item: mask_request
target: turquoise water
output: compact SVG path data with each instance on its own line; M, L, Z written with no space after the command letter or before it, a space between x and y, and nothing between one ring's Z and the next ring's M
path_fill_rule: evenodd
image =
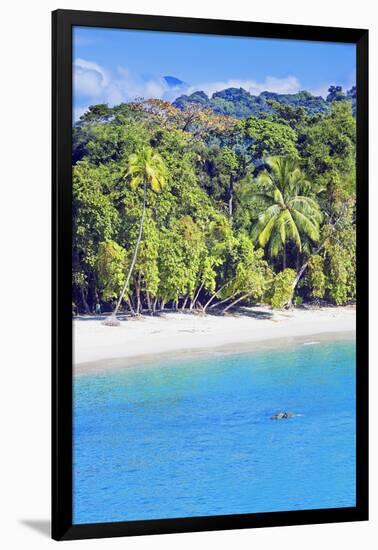
M74 523L122 521L130 520L355 506L355 341L338 341L273 350L229 355L214 354L204 357L115 370L100 374L76 377L74 384ZM281 410L290 410L299 415L287 420L273 421L269 416Z

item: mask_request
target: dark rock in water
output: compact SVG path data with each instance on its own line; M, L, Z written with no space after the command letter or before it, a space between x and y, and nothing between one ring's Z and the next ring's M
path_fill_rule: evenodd
M293 413L289 411L283 411L271 416L272 421L273 420L279 420L291 418L294 416L294 413Z

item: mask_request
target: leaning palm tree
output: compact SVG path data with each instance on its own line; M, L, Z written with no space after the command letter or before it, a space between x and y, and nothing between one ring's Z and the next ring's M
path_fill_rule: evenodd
M319 241L319 227L322 217L319 206L315 199L309 196L310 184L300 169L296 160L286 157L273 157L268 162L269 169L259 174L257 184L266 191L256 194L265 204L265 208L259 216L257 222L252 231L252 236L257 244L264 249L268 244L268 254L273 258L282 253L283 259L283 268L286 268L286 246L288 242L293 242L299 254L308 248L310 243Z
M142 213L139 224L139 231L132 258L121 294L120 295L115 308L111 315L103 323L109 326L118 326L120 323L116 316L123 298L128 287L131 276L136 262L138 251L142 236L144 220L145 216L147 188L149 187L156 192L160 192L164 185L166 180L166 168L163 160L159 154L150 146L144 146L137 152L129 156L128 161L128 167L125 179L131 178L130 183L131 188L135 190L143 185L143 200Z

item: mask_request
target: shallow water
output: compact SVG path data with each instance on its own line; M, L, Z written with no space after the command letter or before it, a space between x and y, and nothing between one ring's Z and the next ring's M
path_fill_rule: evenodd
M74 378L74 523L104 522L113 521L355 506L355 342L351 340L308 345L298 344L290 348L229 355L213 354L206 357L138 366ZM294 411L296 417L274 422L269 416L282 410Z

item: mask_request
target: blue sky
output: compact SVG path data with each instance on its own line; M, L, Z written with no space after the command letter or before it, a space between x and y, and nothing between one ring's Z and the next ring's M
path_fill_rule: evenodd
M153 97L172 100L184 93L191 93L196 90L203 90L210 95L214 92L229 87L242 87L256 95L265 90L281 93L292 93L305 89L316 95L326 96L329 85L341 85L346 89L355 84L355 45L349 44L311 42L171 33L75 27L73 34L74 119L78 118L90 104L105 103L113 105L140 97L149 98ZM164 80L164 76L174 76L184 83L171 86Z

